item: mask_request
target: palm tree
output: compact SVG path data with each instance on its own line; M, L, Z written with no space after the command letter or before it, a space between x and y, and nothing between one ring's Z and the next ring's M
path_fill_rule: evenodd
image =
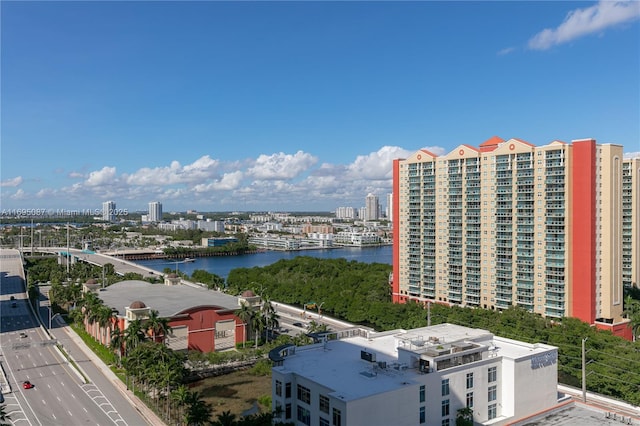
M117 311L115 311L111 308L105 305L101 305L96 309L96 313L95 317L101 331L102 336L99 343L106 344L107 339L106 335L107 333L107 329L110 329L111 321Z
M170 332L171 328L169 325L169 321L167 318L163 318L159 316L159 312L156 310L152 310L150 313L145 325L147 329L151 331L152 335L152 339L155 343L157 341L157 337L162 337L162 341L164 341L167 334Z
M267 344L269 340L270 330L272 330L279 327L279 320L278 322L279 317L276 311L271 302L268 298L265 298L261 308L261 311L264 317L266 325L267 335Z
M137 319L130 322L127 327L124 333L125 345L125 356L140 343L145 340L146 336L144 329L140 320Z
M10 415L5 412L5 406L3 405L1 406L0 407L0 426L9 426L12 424L10 423L6 423L11 420Z
M260 312L255 312L251 319L251 326L254 331L255 335L255 347L257 350L259 338L266 325L266 321L264 315Z
M235 420L236 416L237 415L233 414L228 410L227 410L218 415L216 421L211 424L214 426L232 426L236 424Z
M117 350L118 358L118 365L121 366L122 364L122 348L125 342L125 336L120 329L117 323L116 323L114 328L111 333L111 341L109 346L113 351Z
M245 327L245 332L243 338L243 349L245 343L247 339L246 330L247 325L251 326L252 320L254 313L253 309L246 303L242 303L240 308L235 311L235 315L244 323Z
M182 419L184 415L185 407L189 400L189 396L190 392L186 385L180 385L178 388L171 392L171 399L177 403L179 412L178 415L179 418Z
M212 412L212 407L201 399L201 395L197 392L190 393L187 403L188 405L184 418L186 424L190 426L197 426L207 424L210 420Z

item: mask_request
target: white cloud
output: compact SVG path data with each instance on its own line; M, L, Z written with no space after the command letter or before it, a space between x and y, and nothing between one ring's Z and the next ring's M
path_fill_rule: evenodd
M17 176L17 177L3 181L0 182L0 187L16 187L22 184L23 180L22 176Z
M348 173L353 178L371 180L392 179L392 163L394 159L407 157L411 152L396 146L385 146L376 151L364 156L358 156L354 162L348 166Z
M216 160L211 159L207 154L188 165L183 166L177 161L172 161L170 165L166 167L146 168L142 168L132 174L124 176L124 180L131 185L156 186L181 184L182 183L196 183L216 176L218 167L220 163Z
M511 53L515 51L516 49L513 47L509 47L507 48L502 49L496 53L498 54L496 55L501 56L506 55Z
M175 160L162 167L143 167L131 173L117 173L116 167L108 166L89 172L68 172L67 177L72 179L83 178L66 187L42 188L28 195L21 191L12 197L24 200L48 200L54 208L95 208L108 199L115 200L118 206L134 209L145 209L149 200L160 200L169 208L184 210L191 208L211 211L224 208L254 210L270 209L281 210L310 210L331 208L344 205L358 207L364 204L364 198L370 191L382 197L392 189L392 161L397 158L405 158L413 152L394 146L385 146L366 155L357 156L350 164L318 164L318 158L301 150L293 154L279 153L259 155L257 158L224 162L204 156L185 166ZM438 154L445 150L435 147L428 150Z
M545 29L534 36L530 39L528 45L530 49L539 50L546 50L553 46L565 43L570 41L593 33L602 31L608 28L640 18L640 2L636 1L617 1L601 0L596 4L587 8L573 10L568 13L564 21L555 29Z
M630 152L628 153L624 153L624 157L625 159L640 158L640 152Z
M28 198L28 196L23 189L18 189L10 198L14 199L15 200L23 200Z
M88 178L85 183L88 186L103 186L113 184L115 180L116 174L116 167L111 167L106 166L98 171L94 171L90 173Z
M270 155L260 155L256 160L253 167L249 168L247 173L257 179L273 180L292 179L304 172L317 163L317 158L303 151L299 151L293 155L282 153L282 152Z
M240 171L235 171L237 172L225 173L222 178L213 182L206 184L198 184L193 187L193 190L197 193L202 193L216 191L227 191L236 189L240 187L244 174Z

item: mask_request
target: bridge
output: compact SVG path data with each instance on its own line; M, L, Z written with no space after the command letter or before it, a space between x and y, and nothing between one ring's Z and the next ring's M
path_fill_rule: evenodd
M142 266L122 258L116 257L110 255L98 253L88 250L82 250L64 247L25 247L21 249L23 253L29 253L34 256L37 253L44 253L52 255L56 255L64 261L62 262L70 261L72 264L79 261L85 262L102 267L107 264L112 264L117 275L123 276L128 273L142 274L143 278L158 278L162 275L159 272L147 267Z

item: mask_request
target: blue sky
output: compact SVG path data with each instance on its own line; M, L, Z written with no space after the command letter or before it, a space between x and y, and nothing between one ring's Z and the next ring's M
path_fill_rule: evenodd
M424 148L443 155L463 143L476 146L492 136L522 139L537 145L583 138L624 145L626 153L640 153L640 2L427 2L121 2L1 2L1 208L94 209L113 199L121 209L144 210L150 201L162 201L165 210L227 211L231 210L330 211L339 206L361 207L368 192L379 194L381 201L391 190L391 160Z

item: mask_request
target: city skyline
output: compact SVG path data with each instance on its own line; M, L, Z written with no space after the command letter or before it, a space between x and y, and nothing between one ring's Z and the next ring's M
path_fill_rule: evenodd
M165 211L331 211L340 206L362 206L368 192L383 197L392 190L392 162L423 148L442 156L462 143L476 147L493 136L522 139L537 146L583 138L621 145L627 155L640 155L640 83L637 78L640 65L640 2L591 2L280 2L189 2L2 2L2 155L0 203L3 209L93 209L110 199L129 211L144 210L151 200L161 202Z

